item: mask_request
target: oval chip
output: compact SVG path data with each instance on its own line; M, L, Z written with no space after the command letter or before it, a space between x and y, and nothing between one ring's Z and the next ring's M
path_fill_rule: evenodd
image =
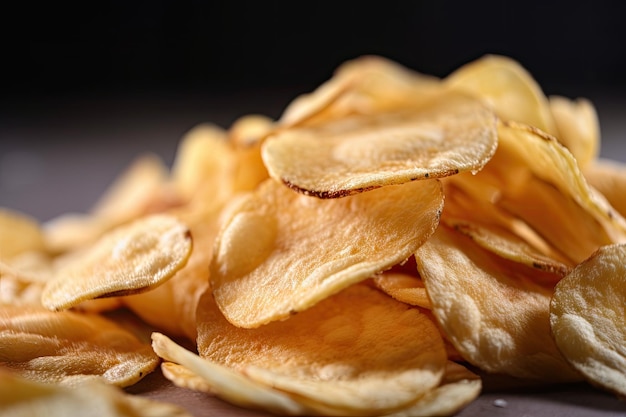
M626 317L625 313L626 299L626 244L615 244L601 247L585 261L580 264L557 284L551 304L550 319L552 333L558 347L568 361L587 378L589 382L626 398Z
M271 177L302 193L323 198L342 197L388 185L399 184L420 179L439 178L466 171L479 171L489 160L497 148L496 120L493 113L476 100L460 93L450 93L437 96L426 104L368 115L355 115L310 126L283 130L267 138L262 147L262 156Z
M406 260L435 231L443 204L443 194L439 180L419 181L380 189L340 199L323 200L298 194L270 179L255 192L242 199L237 207L233 208L217 238L210 270L210 279L216 301L228 320L238 326L252 328L276 320L283 319L296 312L301 311L348 286Z
M141 218L127 225L117 228L105 235L85 251L71 253L62 259L54 278L46 283L42 296L42 304L49 309L56 310L66 309L76 305L83 301L97 298L133 294L153 288L163 283L186 264L192 250L192 239L188 227L173 216L159 214Z
M2 305L0 309L0 367L11 369L27 379L42 382L77 386L87 380L103 378L107 383L123 387L134 384L157 367L159 360L148 344L143 343L133 334L113 322L95 314L75 313L70 311L54 312L38 307Z

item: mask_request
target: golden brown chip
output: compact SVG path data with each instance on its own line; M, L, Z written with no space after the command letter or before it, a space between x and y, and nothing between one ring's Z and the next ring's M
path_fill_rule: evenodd
M600 131L597 113L593 105L589 100L581 98L574 101L564 97L558 96L550 96L549 101L550 109L556 124L558 140L567 147L576 159L581 168L586 167L598 157L600 148Z
M168 279L177 271L184 266L191 252L192 240L188 227L173 216L163 215L154 215L139 219L125 226L120 227L110 232L84 251L69 254L61 263L53 279L46 283L42 297L42 304L50 309L59 310L69 308L85 300L136 293L156 287Z
M416 251L416 258L420 274L424 281L433 306L432 311L449 340L467 361L488 372L500 373L523 378L543 379L547 381L568 381L580 379L559 352L550 334L549 309L551 290L534 282L533 276L537 270L499 258L476 245L467 237L441 224L433 236Z
M552 332L557 345L565 357L589 382L626 398L626 319L625 311L626 301L626 244L616 244L602 247L588 259L580 264L556 286L554 296L551 303L550 320Z
M187 412L175 405L162 402L153 401L143 397L128 395L118 388L96 381L91 380L71 388L55 384L45 384L25 379L0 368L0 415L4 417L27 417L38 416L59 417L94 415L94 413L101 417L191 417Z
M37 220L23 213L0 207L0 261L6 261L22 252L42 252L46 250L46 246L43 234L40 226Z
M313 307L286 320L270 323L255 329L244 329L233 326L221 314L210 293L204 295L199 305L198 318L198 350L202 358L239 370L258 382L299 396L310 408L320 404L325 408L345 409L360 414L376 415L402 407L413 402L438 385L443 373L447 357L439 331L430 318L416 309L399 302L366 285L356 284L322 301Z
M341 199L322 200L298 194L272 180L268 180L254 193L242 199L230 213L216 241L210 272L210 281L218 304L228 319L237 326L250 328L287 317L291 314L305 309L348 286L405 260L432 234L438 222L443 203L441 187L437 180L411 182L403 185L391 186Z
M432 307L422 280L419 277L397 272L386 272L373 278L373 282L377 288L389 295L393 298L404 303L428 309Z
M267 138L262 147L262 156L271 177L300 192L324 198L342 197L384 186L422 179L443 177L466 171L479 171L495 152L497 144L495 116L477 101L462 94L448 94L437 98L420 107L406 108L364 116L356 115L313 126L283 130Z
M262 409L279 414L294 415L304 415L311 414L310 411L284 393L250 379L239 372L227 367L204 359L177 344L161 333L153 333L152 338L154 351L163 359L183 366L187 371L178 372L175 377L180 377L182 373L191 374L191 378L196 382L196 376L206 380L206 384L201 383L194 385L202 390L211 386L211 392L229 402L242 407ZM182 382L178 382L188 386L194 382Z
M1 305L0 310L0 367L10 368L25 378L41 382L59 383L76 386L90 379L103 379L108 383L123 387L134 384L157 367L159 360L148 344L144 344L131 333L109 320L94 314L67 312L54 312L38 307Z
M556 134L557 132L547 99L540 87L530 74L519 63L508 57L496 55L487 55L461 67L444 79L444 84L453 89L469 92L486 101L502 119L520 122L530 125L550 134Z

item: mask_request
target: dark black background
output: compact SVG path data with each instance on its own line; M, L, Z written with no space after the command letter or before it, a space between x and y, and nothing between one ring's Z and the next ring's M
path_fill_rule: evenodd
M69 5L58 2L39 4L24 2L17 9L3 12L4 98L35 98L44 95L142 94L149 92L217 93L250 90L290 89L296 91L311 89L330 76L332 70L344 60L364 54L380 54L422 72L443 77L462 64L487 53L505 54L517 59L533 74L547 92L575 95L593 88L626 89L626 29L624 7L620 1L405 1L348 2L176 1L137 1L84 2Z

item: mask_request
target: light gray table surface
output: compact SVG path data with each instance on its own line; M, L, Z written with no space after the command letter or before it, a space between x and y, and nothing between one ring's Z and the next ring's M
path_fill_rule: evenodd
M178 141L187 130L201 122L213 122L225 127L242 115L256 113L276 117L294 94L289 91L268 92L258 91L251 94L208 97L204 96L171 94L162 96L79 98L52 98L29 102L5 103L0 114L0 206L22 211L44 221L67 212L84 212L91 206L114 179L134 158L145 152L157 153L168 165L173 161ZM520 387L505 379L486 378L484 391L478 399L462 411L459 416L577 417L626 416L626 402L586 384L573 384L538 387ZM259 416L268 414L236 408L210 396L173 387L158 370L128 390L134 393L177 403L187 408L196 416ZM602 156L626 162L626 97L604 94L592 98L598 111L602 133ZM504 400L507 406L497 407L495 400Z

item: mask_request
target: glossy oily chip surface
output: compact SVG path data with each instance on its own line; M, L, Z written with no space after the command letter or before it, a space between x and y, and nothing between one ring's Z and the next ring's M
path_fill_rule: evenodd
M559 352L550 334L549 309L551 290L534 282L532 277L535 272L532 268L501 259L479 247L467 237L442 225L432 237L416 251L416 258L419 272L423 279L433 306L432 311L446 336L465 360L488 372L501 373L522 378L542 379L546 381L570 381L580 379Z
M245 197L231 211L216 241L210 272L211 286L218 305L229 321L238 326L252 328L272 321L286 318L295 312L301 311L348 286L406 260L436 229L444 198L438 180L418 181L396 186L390 186L340 199L319 199L296 193L273 180L267 180L256 192Z
M385 272L373 278L374 285L382 291L399 301L411 305L417 306L428 309L432 307L422 280L418 277L399 272Z
M253 329L237 328L226 321L215 304L210 294L205 294L200 303L198 315L198 351L203 358L241 371L256 381L307 399L306 404L313 408L315 404L377 415L409 404L438 385L443 374L447 358L442 338L437 328L428 316L416 309L396 301L377 290L363 284L356 284L322 301L313 307L286 320L275 322Z
M53 279L46 283L42 296L42 302L45 307L55 310L66 309L86 300L104 297L137 293L160 285L186 264L192 250L192 239L188 227L176 218L172 216L158 214L141 218L127 225L117 228L105 235L84 251L72 252L62 259Z
M585 261L580 264L556 286L554 296L551 303L550 318L551 328L557 345L567 360L591 383L626 398L626 318L625 312L626 300L626 245L615 244L602 247Z
M90 379L104 379L107 383L124 387L134 384L157 367L159 360L148 344L143 343L134 335L110 320L95 314L64 312L52 312L39 307L14 306L4 305L0 307L0 366L10 369L30 380L76 386Z
M282 130L267 138L262 148L262 156L271 177L300 192L324 198L342 197L384 186L423 179L443 177L466 171L479 171L491 157L497 146L495 116L478 101L464 94L451 93L445 94L417 107L409 107L368 115L355 115L306 127Z

